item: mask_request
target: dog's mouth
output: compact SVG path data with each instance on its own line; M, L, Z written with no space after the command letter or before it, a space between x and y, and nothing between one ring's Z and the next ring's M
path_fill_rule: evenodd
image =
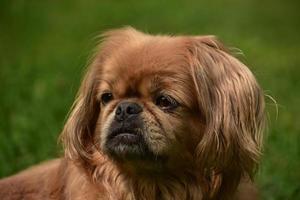
M116 129L111 132L108 137L108 140L113 140L111 141L115 144L113 145L121 145L119 144L128 145L133 145L138 143L141 142L142 136L139 130L135 129L121 128L117 129Z
M150 151L148 146L144 138L142 130L138 128L134 128L123 127L119 128L111 128L111 130L108 135L105 145L108 154L113 157L119 159L141 159L150 154Z

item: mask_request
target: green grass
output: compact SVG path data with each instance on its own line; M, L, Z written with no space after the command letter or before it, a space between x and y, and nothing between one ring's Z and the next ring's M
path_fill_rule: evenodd
M299 123L300 109L300 36L300 4L295 1L250 0L246 1L231 0L225 1L177 1L173 0L147 1L120 0L106 1L93 0L69 1L0 0L0 177L12 174L28 166L46 159L61 155L61 149L57 142L57 138L61 130L79 84L86 61L95 41L93 38L100 32L109 29L130 25L147 32L154 33L189 34L212 34L216 35L227 44L243 50L244 56L240 57L253 71L266 93L274 97L278 103L279 114L277 120L274 104L268 99L269 131L265 146L265 153L262 164L257 176L257 180L263 195L263 199L272 200L294 200L300 198L300 127Z

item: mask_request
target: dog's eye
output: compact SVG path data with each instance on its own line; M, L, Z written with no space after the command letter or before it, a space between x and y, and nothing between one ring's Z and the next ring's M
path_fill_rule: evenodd
M177 106L178 108L178 102L173 98L169 96L165 95L161 95L157 97L155 103L158 106L162 109L165 110L171 110L176 108Z
M104 93L101 95L101 102L104 106L105 105L110 102L113 98L113 97L112 93L108 92Z

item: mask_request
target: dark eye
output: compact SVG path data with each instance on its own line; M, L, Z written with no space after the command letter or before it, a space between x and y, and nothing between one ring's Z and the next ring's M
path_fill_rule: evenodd
M113 98L113 96L111 92L106 92L102 94L101 97L101 101L103 105L105 105L110 102Z
M162 109L165 110L170 110L174 109L178 107L178 103L175 99L170 96L165 95L161 95L157 97L155 103L158 106Z

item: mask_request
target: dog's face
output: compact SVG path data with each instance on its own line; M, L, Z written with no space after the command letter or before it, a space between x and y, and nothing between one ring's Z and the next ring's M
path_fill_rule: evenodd
M122 47L109 55L103 63L101 74L101 79L97 88L97 99L101 107L94 136L96 141L99 141L100 150L115 158L127 161L130 160L151 160L158 162L167 159L178 158L182 155L191 155L197 141L199 141L201 126L201 113L194 111L197 109L195 91L191 74L189 72L189 67L184 54L186 53L183 47L185 44L183 38L161 38L156 41L137 41L137 43L130 41ZM196 120L198 124L193 124Z
M221 43L211 36L181 36L177 37L163 36L153 36L139 32L131 28L126 28L106 33L100 47L90 65L69 118L65 126L62 136L67 156L75 160L91 164L95 159L95 154L104 154L110 159L118 162L142 167L150 165L152 169L159 168L164 168L171 171L175 168L182 170L186 168L194 169L201 174L208 178L204 180L211 181L217 174L221 176L220 180L234 184L245 174L251 175L260 157L261 139L264 122L264 101L263 94L254 77L248 68L228 53Z

